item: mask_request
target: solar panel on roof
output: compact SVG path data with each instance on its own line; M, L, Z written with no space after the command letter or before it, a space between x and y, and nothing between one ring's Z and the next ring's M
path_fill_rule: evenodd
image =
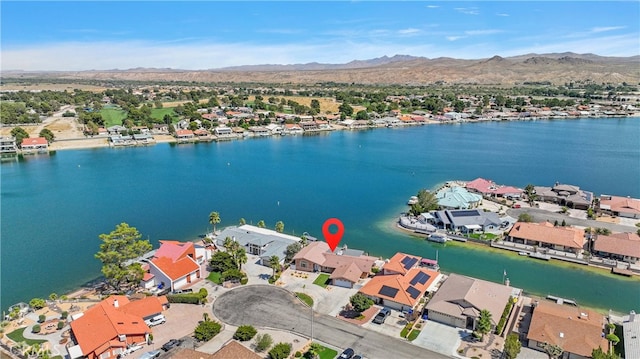
M410 282L411 285L416 285L417 283L424 284L430 279L430 276L427 274L423 272L419 272L414 276Z
M405 257L409 259L404 263L404 267L405 269L409 269L411 268L417 263L418 259L417 258L409 257Z
M419 297L420 295L420 291L414 287L413 286L409 286L411 287L408 287L407 291L411 297L411 298L415 299Z
M401 262L404 266L407 262L408 261L412 258L408 256L405 256L401 261Z
M395 298L396 294L397 294L398 290L397 288L393 288L385 285L383 285L378 294L389 297L394 298Z
M479 215L479 211L477 210L460 210L458 211L451 211L450 213L452 217L464 217L477 216Z

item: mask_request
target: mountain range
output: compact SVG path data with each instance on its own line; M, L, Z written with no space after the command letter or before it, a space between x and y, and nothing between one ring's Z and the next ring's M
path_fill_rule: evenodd
M640 56L626 57L606 57L593 54L566 53L528 54L510 57L495 56L483 59L458 59L443 57L432 59L407 55L386 56L365 60L356 60L343 64L311 63L282 65L274 64L238 66L204 70L192 70L144 68L104 70L43 72L3 71L2 77L82 79L105 80L226 82L281 83L314 83L325 82L371 84L407 84L416 85L440 82L457 84L500 85L516 85L528 82L560 84L579 81L592 81L596 83L640 83Z

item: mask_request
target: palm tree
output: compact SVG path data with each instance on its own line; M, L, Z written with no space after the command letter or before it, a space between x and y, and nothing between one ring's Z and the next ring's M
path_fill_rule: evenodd
M491 314L488 310L484 309L480 311L480 314L476 328L476 331L481 335L481 339L483 339L485 334L489 333L491 331L492 321L491 323L492 316Z
M284 230L284 225L283 221L277 221L275 225L275 230L280 233L282 233Z
M260 220L257 224L257 227L261 228L265 228L266 226L264 220Z
M238 269L241 270L243 264L247 263L247 256L246 251L244 248L240 247L236 252L236 262L238 266Z
M246 222L245 218L240 218L239 223L241 225L245 225L246 223Z
M217 224L221 222L220 216L218 212L211 212L209 216L209 223L213 225L213 231L215 234L216 230L216 224Z
M527 197L527 200L530 206L533 206L535 199L536 201L538 196L535 193L535 189L534 185L530 184L528 184L525 188L524 190Z
M319 358L320 352L322 351L322 347L320 344L313 342L315 343L311 343L308 352L312 359L316 359Z
M277 272L279 272L280 268L280 258L276 255L274 255L270 257L269 264L273 271L273 275L272 275L275 279L276 273Z
M227 236L224 241L223 246L227 252L231 253L234 241L233 240L231 237Z

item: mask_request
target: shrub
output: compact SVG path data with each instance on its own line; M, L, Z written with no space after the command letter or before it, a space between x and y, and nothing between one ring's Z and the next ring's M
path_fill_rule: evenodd
M214 337L220 332L222 327L221 324L214 321L204 321L199 323L194 332L194 337L199 341L209 341Z
M208 296L208 292L205 288L201 288L198 292L198 295L203 299L207 297Z
M241 271L236 268L232 268L223 272L221 277L223 281L234 280L238 280L243 279L244 275Z
M510 298L504 309L501 317L497 325L495 330L495 334L500 335L505 325L514 303L513 297L510 297Z
M41 326L39 324L35 324L32 328L32 333L39 333L41 330Z
M300 351L296 351L294 355L295 358L298 358L302 357L302 353Z
M257 331L253 326L249 325L242 325L237 329L233 336L234 339L241 341L248 341L252 339L257 333Z
M278 275L274 276L270 276L268 280L269 284L273 284L281 277Z
M40 298L34 298L30 300L29 305L32 308L36 310L43 308L46 306L46 302L44 299Z
M290 343L282 343L282 342L277 344L270 350L268 354L270 359L284 359L288 358L291 352L292 347Z
M248 283L248 279L247 277L243 277L240 281L240 282L242 285L246 285Z
M66 320L69 314L68 311L63 311L61 314L61 318L62 320Z
M372 267L371 270L372 273L375 274L379 273L380 272L380 268L376 267Z
M200 304L202 299L199 294L200 293L182 293L180 294L175 294L167 295L167 299L169 303L179 303L196 304Z
M44 314L40 314L42 315L39 315L38 323L44 323L46 320L46 316Z
M357 293L350 297L350 302L354 310L358 312L362 312L366 310L374 304L373 300L366 296L360 293Z
M57 324L57 329L60 330L64 327L65 323L66 322L60 321Z
M265 333L266 334L258 335L256 338L256 348L255 348L257 352L262 352L269 348L273 342L272 338L269 334Z

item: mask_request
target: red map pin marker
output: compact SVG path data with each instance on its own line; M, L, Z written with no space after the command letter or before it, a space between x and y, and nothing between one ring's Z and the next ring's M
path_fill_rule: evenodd
M342 237L344 233L344 225L339 219L335 218L330 218L324 222L322 229L323 234L326 242L329 246L332 252L334 252ZM330 226L333 226L337 227L337 231L333 234L330 230Z

